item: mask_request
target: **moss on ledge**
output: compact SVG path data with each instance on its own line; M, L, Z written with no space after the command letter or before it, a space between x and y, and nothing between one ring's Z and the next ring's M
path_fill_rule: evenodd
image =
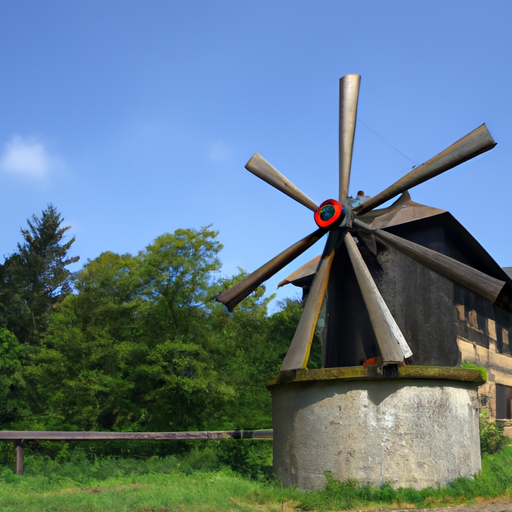
M365 367L361 366L332 368L327 368L312 370L300 370L282 371L278 373L277 377L269 382L268 387L279 384L283 384L295 382L304 382L338 380L381 380L404 379L427 379L448 380L466 382L471 382L479 384L486 382L486 374L479 369L473 369L457 367L431 366L405 365L398 367L397 372L394 376L387 376L383 375L382 367L372 366Z
M472 362L467 361L463 361L461 365L462 368L467 369L471 369L476 370L480 372L483 380L485 382L487 382L487 372L485 368L476 364Z

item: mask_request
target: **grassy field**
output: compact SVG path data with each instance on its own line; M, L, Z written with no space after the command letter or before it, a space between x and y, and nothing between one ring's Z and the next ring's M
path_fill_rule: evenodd
M186 458L167 457L144 460L122 459L100 459L91 462L84 457L76 457L73 461L61 462L41 457L26 457L26 475L20 476L13 474L12 470L4 467L0 474L0 511L127 511L150 512L181 511L185 512L242 511L286 511L303 510L318 511L436 507L481 502L487 499L508 498L512 491L512 447L508 446L494 455L483 455L483 473L472 480L459 479L446 488L415 491L408 489L394 490L385 484L381 489L369 486L359 487L351 482L341 484L331 479L323 490L308 493L293 489L284 488L274 481L249 479L228 468L193 468L201 465Z

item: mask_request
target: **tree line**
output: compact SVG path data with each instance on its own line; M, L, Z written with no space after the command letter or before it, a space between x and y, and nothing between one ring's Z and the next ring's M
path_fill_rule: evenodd
M230 277L221 276L219 233L208 227L198 229L181 229L160 236L135 255L105 252L72 274L68 267L80 258L70 255L75 238L68 239L63 217L52 204L39 216L33 215L21 231L22 241L0 266L0 428L18 430L79 430L168 431L242 428L247 429L271 427L270 395L264 386L279 370L301 313L299 301L286 300L273 315L268 312L269 301L262 286L231 313L212 299L220 292L244 277L244 271Z

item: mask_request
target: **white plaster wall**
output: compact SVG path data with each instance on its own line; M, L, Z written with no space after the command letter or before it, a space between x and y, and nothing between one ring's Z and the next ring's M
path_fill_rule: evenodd
M285 384L272 386L274 443L274 470L284 483L302 488L321 488L325 483L324 471L329 471L339 480L354 479L361 483L372 483L376 486L388 481L395 487L412 487L418 489L430 486L445 485L460 476L472 476L480 472L481 466L478 424L478 403L474 384L424 379L420 380L345 381L340 380Z

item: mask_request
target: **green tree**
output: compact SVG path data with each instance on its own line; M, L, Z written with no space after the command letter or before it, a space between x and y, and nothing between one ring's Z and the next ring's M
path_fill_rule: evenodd
M128 254L122 255L106 252L89 262L75 275L74 284L77 293L67 296L58 306L53 314L40 351L32 357L32 366L27 369L27 379L39 397L38 403L44 406L36 411L40 419L46 426L57 422L62 426L56 429L113 430L129 430L143 424L144 412L137 400L133 375L136 367L144 361L147 351L142 340L141 301L138 295L140 284L137 274L138 259Z
M234 389L236 394L233 400L225 404L223 411L222 424L216 428L240 428L247 429L270 428L272 424L271 415L271 396L266 386L270 380L276 377L290 344L302 311L300 302L288 300L279 303L277 312L268 315L268 306L273 297L265 297L265 288L261 286L234 309L233 313L229 314L226 309L218 304L212 307L212 313L210 319L212 331L212 346L211 360L219 372ZM239 275L218 282L219 291L228 288L246 276L246 272L240 271Z
M232 395L232 388L221 380L210 360L211 331L209 321L208 301L214 296L213 287L221 266L218 254L222 246L216 239L218 233L206 226L200 230L178 229L172 234L163 234L137 255L140 306L141 344L147 351L133 372L140 401L144 404L147 423L155 429L165 429L202 428L206 421L217 416L223 401Z
M218 256L221 246L217 239L217 233L209 228L198 230L180 230L159 237L135 256L107 252L88 262L73 278L76 293L67 296L54 310L40 348L34 351L25 373L27 385L34 395L33 408L40 428L107 430L172 430L242 428L266 428L271 426L271 400L265 384L278 373L302 311L298 301L285 301L274 315L268 315L269 298L264 297L265 288L260 287L230 313L213 299L218 292L234 284L246 275L243 271L231 278L219 278L220 261Z
M39 415L56 418L73 428L132 430L136 428L152 430L176 430L188 428L198 428L221 408L221 403L233 393L210 364L208 310L205 306L220 263L217 256L221 246L216 240L217 233L207 228L199 230L178 230L174 233L163 235L136 256L107 253L88 263L75 277L74 282L77 292L64 300L53 315L40 352L34 356L29 378L46 408Z
M61 226L64 220L53 205L49 204L40 217L34 216L27 220L28 229L21 229L24 242L18 243L17 251L7 258L0 274L0 320L23 343L38 345L46 329L52 309L71 292L69 265L79 260L79 257L68 257L68 252L76 239L64 240L65 234L70 227Z
M13 334L4 328L0 328L0 424L5 425L15 422L30 415L30 408L26 399L26 388L23 369L23 361L25 358L25 348L21 345Z
M140 297L145 301L148 308L148 330L157 326L161 331L152 335L167 337L176 332L190 337L196 334L193 329L198 327L198 320L203 319L206 312L206 303L212 296L212 287L222 264L217 256L222 246L216 239L219 233L206 227L198 231L187 229L178 229L172 234L167 233L159 237L143 251L138 254L139 266Z

